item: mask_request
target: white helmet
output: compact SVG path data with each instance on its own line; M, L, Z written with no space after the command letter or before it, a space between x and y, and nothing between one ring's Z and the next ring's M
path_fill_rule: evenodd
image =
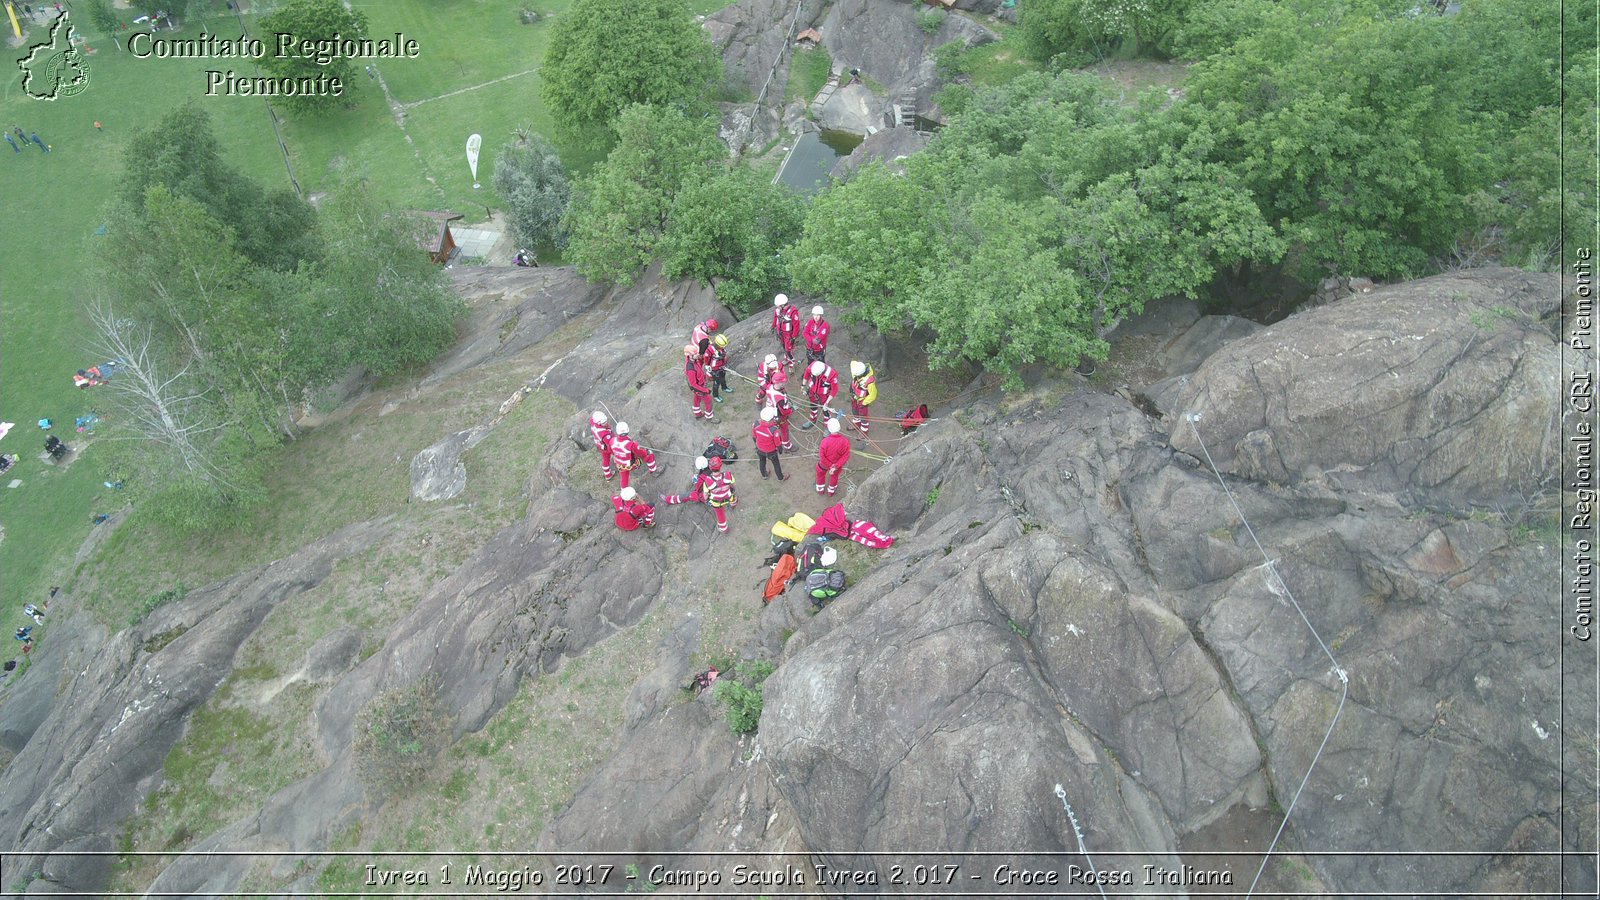
M827 422L827 429L830 434L837 434L840 430L840 426L837 419L829 419Z
M811 311L812 316L820 317L824 315L824 311L823 307L819 306L814 306Z
M773 407L764 407L760 414L760 419L764 422L768 422L769 423L775 420L777 416L777 410Z
M709 466L709 462L705 456L699 456L695 459L694 464L697 470L704 469Z
M837 561L837 551L832 547L827 547L822 550L819 558L822 566L831 566Z
M824 370L825 366L823 361L818 360L811 363L810 371L813 376L820 376Z
M622 487L619 493L622 500L632 502L637 496L637 492L633 487L629 486L625 487Z
M625 435L629 434L630 430L627 422L619 421L615 428L615 433L618 435Z
M789 302L786 294L780 293L774 296L774 307L780 307L785 305Z
M594 424L604 425L609 419L603 411L596 411L592 413L591 420Z
M766 355L764 362L768 367L775 365L777 362L777 358L775 354L769 354Z
M850 370L853 377L859 377L865 374L866 370L866 365L860 361L852 361L850 365Z

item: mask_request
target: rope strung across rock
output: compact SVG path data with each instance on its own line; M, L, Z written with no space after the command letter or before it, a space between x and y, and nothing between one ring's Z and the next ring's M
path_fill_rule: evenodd
M1202 417L1200 413L1192 412L1185 416L1209 465L1264 561L1264 567L1277 583L1329 660L1342 686L1340 699L1334 715L1290 803L1245 897L1251 896L1271 859L1274 850L1340 718L1349 693L1349 681L1347 672L1337 661L1328 646L1321 638L1265 550L1210 455L1197 426Z
M1069 802L1063 785L1058 783L1054 787L1054 793L1061 802L1067 815L1075 836L1079 853L1084 856L1089 865L1090 872L1095 876L1094 881L1102 897L1106 897L1104 887L1100 885L1097 869L1086 847L1084 836L1077 818Z

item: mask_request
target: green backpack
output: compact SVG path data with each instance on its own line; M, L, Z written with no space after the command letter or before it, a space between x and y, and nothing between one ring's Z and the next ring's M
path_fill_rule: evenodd
M805 583L806 594L811 598L813 605L819 609L827 602L834 598L846 588L846 581L844 573L837 569L816 569L807 573Z

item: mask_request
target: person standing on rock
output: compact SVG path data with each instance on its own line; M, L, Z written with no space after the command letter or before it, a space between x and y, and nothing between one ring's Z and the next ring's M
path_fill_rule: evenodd
M712 339L703 357L710 382L713 400L718 403L722 403L722 395L729 392L726 369L727 361L727 348L729 340L725 334L717 334Z
M615 511L614 521L618 528L625 531L633 531L639 528L651 528L655 523L655 511L653 506L638 499L635 489L631 487L624 487L619 490L619 495L612 498Z
M794 410L785 393L781 389L772 392L770 406L777 411L777 419L781 440L781 449L785 452L793 452L795 448L790 437L790 419L793 414Z
M825 493L831 496L835 494L841 473L851 454L851 445L849 439L841 433L840 425L838 419L829 419L826 424L828 433L819 444L819 458L816 468L816 489L818 493Z
M770 404L768 399L772 386L777 385L780 390L787 380L787 373L775 354L768 354L758 368L756 379L757 388L756 392L757 410L761 409Z
M691 393L692 411L695 418L704 418L708 421L714 421L713 408L708 377L702 362L698 348L693 344L686 344L684 348L685 358L685 374Z
M722 459L718 457L714 457L709 460L709 475L703 483L702 494L705 502L712 507L716 516L718 532L726 534L729 530L726 509L735 506L737 502L734 488L735 480L731 472L725 470Z
M777 424L778 414L776 408L768 406L761 411L759 420L752 429L752 434L758 454L761 478L765 479L769 477L767 468L770 461L774 473L781 482L789 478L783 473L780 458L780 450L784 442L783 429Z
M869 408L877 396L875 373L871 366L861 361L857 360L850 363L851 383L852 425L864 435L868 434L870 425L868 418Z
M815 361L824 359L831 325L823 318L824 310L822 306L813 306L811 313L811 319L806 322L802 332L807 350L807 362L811 363Z
M613 434L607 426L608 418L603 411L593 411L590 421L590 430L596 448L600 455L603 476L606 481L611 480L614 475L612 467L612 448Z
M784 367L792 368L794 364L794 343L800 332L800 315L798 309L791 305L786 295L781 293L775 296L773 318L771 328L778 337L784 353Z
M802 379L802 387L810 404L809 421L801 425L804 430L815 426L819 413L825 413L824 419L831 422L832 412L826 407L838 394L839 386L837 372L820 359L811 363Z
M718 321L713 316L696 325L691 334L691 342L700 352L704 352L713 334L717 332L719 325Z
M659 470L654 456L648 449L641 446L629 436L630 429L627 422L619 421L616 426L611 445L612 456L620 474L620 486L624 488L629 486L630 472L642 461L647 464L648 471L652 474L657 474Z

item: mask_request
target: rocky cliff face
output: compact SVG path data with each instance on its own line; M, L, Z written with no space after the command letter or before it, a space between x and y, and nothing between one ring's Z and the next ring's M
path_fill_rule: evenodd
M315 712L324 765L196 847L315 851L347 827L384 816L351 775L351 720L374 696L427 670L437 674L459 738L479 732L530 676L559 671L660 617L666 634L628 695L621 734L536 842L542 852L605 848L647 864L669 850L723 850L755 864L786 851L888 877L885 858L849 854L911 847L965 851L1077 851L1069 803L1091 854L1115 870L1200 864L1205 850L1258 850L1296 797L1282 852L1592 848L1594 835L1555 833L1563 789L1574 820L1593 821L1593 785L1559 759L1559 629L1550 623L1557 548L1481 512L1533 497L1552 478L1557 348L1545 320L1558 296L1555 279L1490 269L1379 289L1255 330L1206 318L1167 338L1169 375L1140 406L1072 381L1045 384L1019 399L977 389L902 443L877 433L894 458L876 469L859 460L845 506L899 538L888 552L844 547L853 587L818 615L793 595L762 609L749 583L773 511L820 510L799 463L798 491L745 480L733 538L719 538L680 508L665 509L655 534L625 535L610 527L601 483L572 477L593 462L577 441L557 441L530 464L529 509L424 595L365 660L332 651ZM111 849L117 823L151 787L186 715L209 696L254 623L388 527L370 522L316 543L294 558L201 590L105 643L87 632L61 663L28 676L68 700L5 736L17 752L0 783L2 838L23 852ZM709 292L650 279L606 297L551 281L514 318L570 321L555 362L530 384L588 408L604 400L652 446L690 452L707 436L685 411L676 349L693 321L719 310ZM1321 856L1309 853L1298 873L1271 872L1275 891L1499 891L1552 889L1551 867L1538 857ZM708 602L725 594L752 611L727 640L776 664L756 737L733 739L709 697L682 694ZM207 896L239 888L244 865L185 855L166 868L154 888ZM488 322L443 368L519 354L509 312ZM770 341L761 317L730 328L735 361L759 358ZM106 874L86 861L35 885L95 890ZM883 356L875 335L844 331L830 357ZM750 406L742 389L718 413L741 438ZM1249 883L1259 857L1211 857L1232 865L1236 885ZM32 707L14 690L0 708L7 720ZM559 275L511 272L483 290ZM1063 870L1083 857L1018 859Z

